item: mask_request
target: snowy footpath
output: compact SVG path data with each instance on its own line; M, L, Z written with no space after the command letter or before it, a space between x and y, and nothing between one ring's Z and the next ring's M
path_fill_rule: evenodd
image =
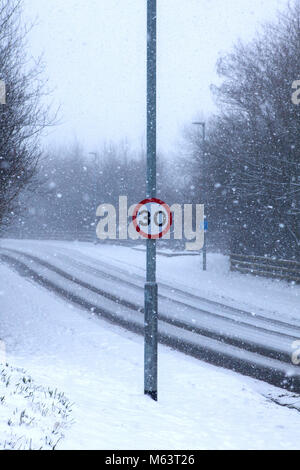
M143 338L96 318L93 314L70 305L50 292L21 277L5 265L0 265L1 284L0 291L0 338L5 345L7 368L1 368L14 377L14 383L9 385L0 379L0 447L7 446L11 435L18 436L19 448L49 448L49 440L45 442L45 434L50 435L57 449L288 449L300 449L300 412L274 403L269 397L278 397L283 391L271 386L201 362L163 346L159 346L159 399L158 404L143 395ZM16 382L28 382L28 376L36 385L28 387L32 398L30 406L26 404L24 395L14 394ZM32 410L34 396L39 405ZM45 406L46 412L40 413L41 406ZM34 412L33 419L26 419ZM300 397L293 397L296 402Z

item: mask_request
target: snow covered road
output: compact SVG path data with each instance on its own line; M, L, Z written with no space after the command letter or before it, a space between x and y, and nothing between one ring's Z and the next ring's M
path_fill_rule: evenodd
M256 307L255 313L197 295L178 282L161 280L159 287L160 341L205 361L243 373L295 391L300 391L300 382L299 367L292 365L293 344L300 336L300 319L293 315L284 316ZM142 254L128 248L108 247L108 258L97 256L98 247L82 243L75 244L63 242L1 241L1 258L10 263L24 275L26 275L70 300L96 313L133 331L143 333L143 291L144 275L141 268L133 264ZM127 264L111 262L111 255L116 251L127 250ZM95 253L95 258L90 257Z
M298 411L276 405L271 401L283 394L281 390L271 386L201 362L162 346L159 347L159 402L155 403L143 395L143 342L141 337L112 325L48 292L29 279L21 277L5 265L1 265L1 310L0 337L5 341L8 361L12 364L27 369L34 379L47 386L63 391L74 405L73 412L74 426L65 432L65 439L59 442L58 448L63 449L277 449L299 449L300 433L300 415ZM286 391L286 396L294 402L300 399Z

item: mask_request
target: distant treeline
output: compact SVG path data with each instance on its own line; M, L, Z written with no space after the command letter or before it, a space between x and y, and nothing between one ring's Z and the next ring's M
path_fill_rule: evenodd
M203 200L206 204L210 223L210 230L222 233L229 242L232 252L240 253L275 256L279 258L300 258L300 108L292 102L292 83L300 78L300 2L296 0L290 4L284 12L279 14L276 22L265 25L253 41L248 44L237 43L231 52L221 58L218 63L218 72L221 79L221 85L212 89L220 109L219 114L209 120L207 141L204 146L199 134L189 135L194 144L194 184L198 189L194 198Z
M46 236L50 234L67 232L75 235L84 232L96 233L96 209L101 204L112 204L118 209L119 196L128 196L128 206L138 203L146 197L146 158L144 150L137 152L130 149L126 143L103 145L97 152L89 153L76 143L67 148L60 148L47 153L40 162L38 175L39 185L33 194L29 192L23 194L19 201L20 205L18 213L14 218L14 222L7 233L27 237ZM172 177L172 172L176 173L174 162L168 162L158 155L158 183L157 196L171 204L175 202L181 202L182 192Z

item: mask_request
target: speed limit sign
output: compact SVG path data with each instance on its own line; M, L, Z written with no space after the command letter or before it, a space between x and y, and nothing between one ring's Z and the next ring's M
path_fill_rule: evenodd
M157 239L161 238L168 233L172 224L172 215L169 206L164 202L155 198L150 198L142 201L136 206L132 218L134 226L141 236L148 239Z

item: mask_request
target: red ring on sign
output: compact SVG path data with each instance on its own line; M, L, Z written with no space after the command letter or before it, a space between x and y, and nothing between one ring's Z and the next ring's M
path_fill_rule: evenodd
M163 201L159 199L155 198L147 198L140 202L136 207L133 214L132 219L135 228L137 232L141 234L142 237L149 239L158 239L163 237L169 231L172 224L172 214L169 206ZM168 217L169 221L166 227L163 231L158 234L154 234L154 235L143 232L137 223L137 215L140 209L143 205L147 204L149 203L155 203L160 205L163 206L168 214Z

